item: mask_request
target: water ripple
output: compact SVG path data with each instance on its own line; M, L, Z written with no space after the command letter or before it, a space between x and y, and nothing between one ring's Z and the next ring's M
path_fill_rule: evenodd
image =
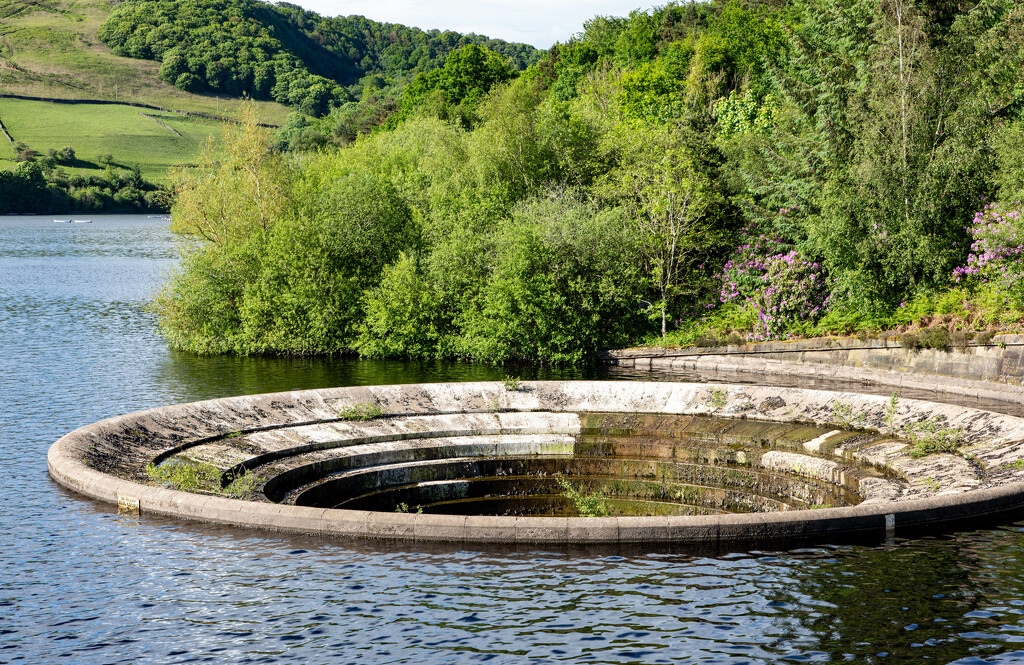
M0 218L0 456L5 482L0 558L0 662L151 663L235 662L244 663L637 663L917 663L926 659L968 665L1023 662L1024 554L1021 526L876 548L826 547L784 552L738 552L710 558L639 552L626 555L432 550L270 535L162 519L129 517L75 496L45 476L45 449L62 433L102 418L164 403L291 388L411 381L494 379L506 369L454 364L190 357L167 351L143 305L174 258L172 240L160 222L139 218L97 218L91 228L55 229L48 218ZM559 377L555 371L523 369L524 377ZM572 371L567 376L589 378L593 371Z

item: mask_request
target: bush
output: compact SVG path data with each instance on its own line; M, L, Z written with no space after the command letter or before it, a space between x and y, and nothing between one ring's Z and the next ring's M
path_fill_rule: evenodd
M902 348L912 351L918 351L921 347L921 342L919 336L913 333L904 333L899 336L898 340Z
M965 281L971 283L993 283L1004 293L1012 297L1014 304L1019 308L1024 306L1024 247L1020 239L1024 234L1024 204L989 204L975 214L970 227L972 242L966 264L955 269L953 275L956 282Z
M971 338L965 333L952 334L945 327L936 326L920 330L916 333L905 333L899 336L900 347L913 351L924 349L931 349L948 352L953 348L955 342L958 348L966 348L967 340Z
M795 250L762 257L751 255L727 262L724 274L724 283L720 297L721 302L729 302L745 296L753 300L757 307L757 324L748 339L755 341L778 339L796 322L814 322L824 314L829 304L828 287L822 275L820 265L801 256Z
M921 331L920 336L920 345L924 348L933 349L947 352L951 350L952 346L952 340L949 331L945 328L936 326Z
M589 204L568 198L560 200L531 200L518 209L509 225L496 234L490 269L480 287L480 292L459 315L460 332L455 342L460 355L491 362L534 358L543 362L579 363L600 349L622 345L644 325L637 306L640 295L639 263L626 222L617 210L598 212Z

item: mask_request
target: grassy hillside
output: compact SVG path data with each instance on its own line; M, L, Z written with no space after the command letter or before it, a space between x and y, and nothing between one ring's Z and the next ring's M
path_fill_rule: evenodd
M188 93L164 82L158 77L159 63L114 55L96 36L99 28L117 3L100 0L0 0L0 94L8 94L65 99L89 99L146 103L174 110L219 115L233 115L241 100L215 96ZM289 111L287 107L271 102L260 102L260 114L265 123L282 124Z
M242 99L189 93L163 82L158 75L159 63L114 55L95 35L116 4L99 0L0 0L0 119L15 142L23 142L43 156L52 148L73 147L78 161L64 169L75 173L98 174L108 166L99 157L110 154L115 165L139 166L146 181L166 183L170 166L193 161L202 140L222 133L220 121L187 113L229 118L238 116ZM258 102L262 122L281 125L291 109L273 102ZM167 108L168 112L118 104L66 104L19 99L11 96L143 104ZM0 135L0 169L14 169L15 145Z
M99 172L107 166L102 156L110 154L115 164L123 166L139 166L145 180L158 183L166 182L170 167L192 161L201 143L211 136L221 136L223 123L210 119L113 104L65 104L0 98L0 118L12 138L45 155L48 150L70 146L74 148L77 160L68 170L76 172ZM15 151L11 143L4 139L0 147L0 166L14 167Z

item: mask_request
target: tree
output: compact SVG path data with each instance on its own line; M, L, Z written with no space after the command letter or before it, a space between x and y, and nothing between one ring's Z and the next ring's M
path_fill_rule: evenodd
M259 126L254 107L248 104L241 123L230 127L225 133L223 149L217 151L211 142L201 153L198 167L178 169L173 175L176 198L172 213L171 229L189 240L182 245L182 263L154 300L161 330L172 346L200 353L224 353L245 348L241 312L247 286L257 281L272 230L280 221L289 203L289 172L280 158L271 151L269 134Z
M272 141L268 131L260 127L255 106L247 103L240 123L228 126L221 147L207 142L200 155L198 168L181 168L174 172L176 203L172 217L172 230L204 243L223 246L232 242L255 237L264 239L288 203L288 170L281 158L271 150Z
M629 207L639 239L648 281L657 299L653 306L659 314L661 336L665 338L669 313L680 296L696 297L708 286L709 268L727 246L728 234L723 213L725 199L716 188L700 152L683 141L678 129L670 127L650 128L635 126L620 127L615 138L621 153L619 166L607 174L606 191Z

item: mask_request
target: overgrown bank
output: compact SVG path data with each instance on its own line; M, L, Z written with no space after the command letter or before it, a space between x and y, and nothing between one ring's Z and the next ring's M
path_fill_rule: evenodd
M142 211L163 212L170 209L170 192L165 188L144 180L138 168L124 168L111 165L100 175L92 175L80 172L69 172L56 165L51 156L39 162L33 160L19 163L13 171L0 169L0 214L12 213L61 214L72 212L138 212Z
M623 18L595 17L579 36L521 75L496 75L490 55L476 45L453 53L444 69L411 85L391 120L346 148L276 153L251 124L228 141L227 158L208 156L202 169L181 175L175 228L193 239L180 273L157 301L164 330L174 345L200 352L333 353L354 350L365 355L580 362L599 349L646 341L693 343L702 337L734 334L750 340L907 326L925 319L968 331L1012 326L1021 321L1020 200L1024 198L1024 66L1024 8L1008 0L961 3L800 0L791 2L675 4Z

